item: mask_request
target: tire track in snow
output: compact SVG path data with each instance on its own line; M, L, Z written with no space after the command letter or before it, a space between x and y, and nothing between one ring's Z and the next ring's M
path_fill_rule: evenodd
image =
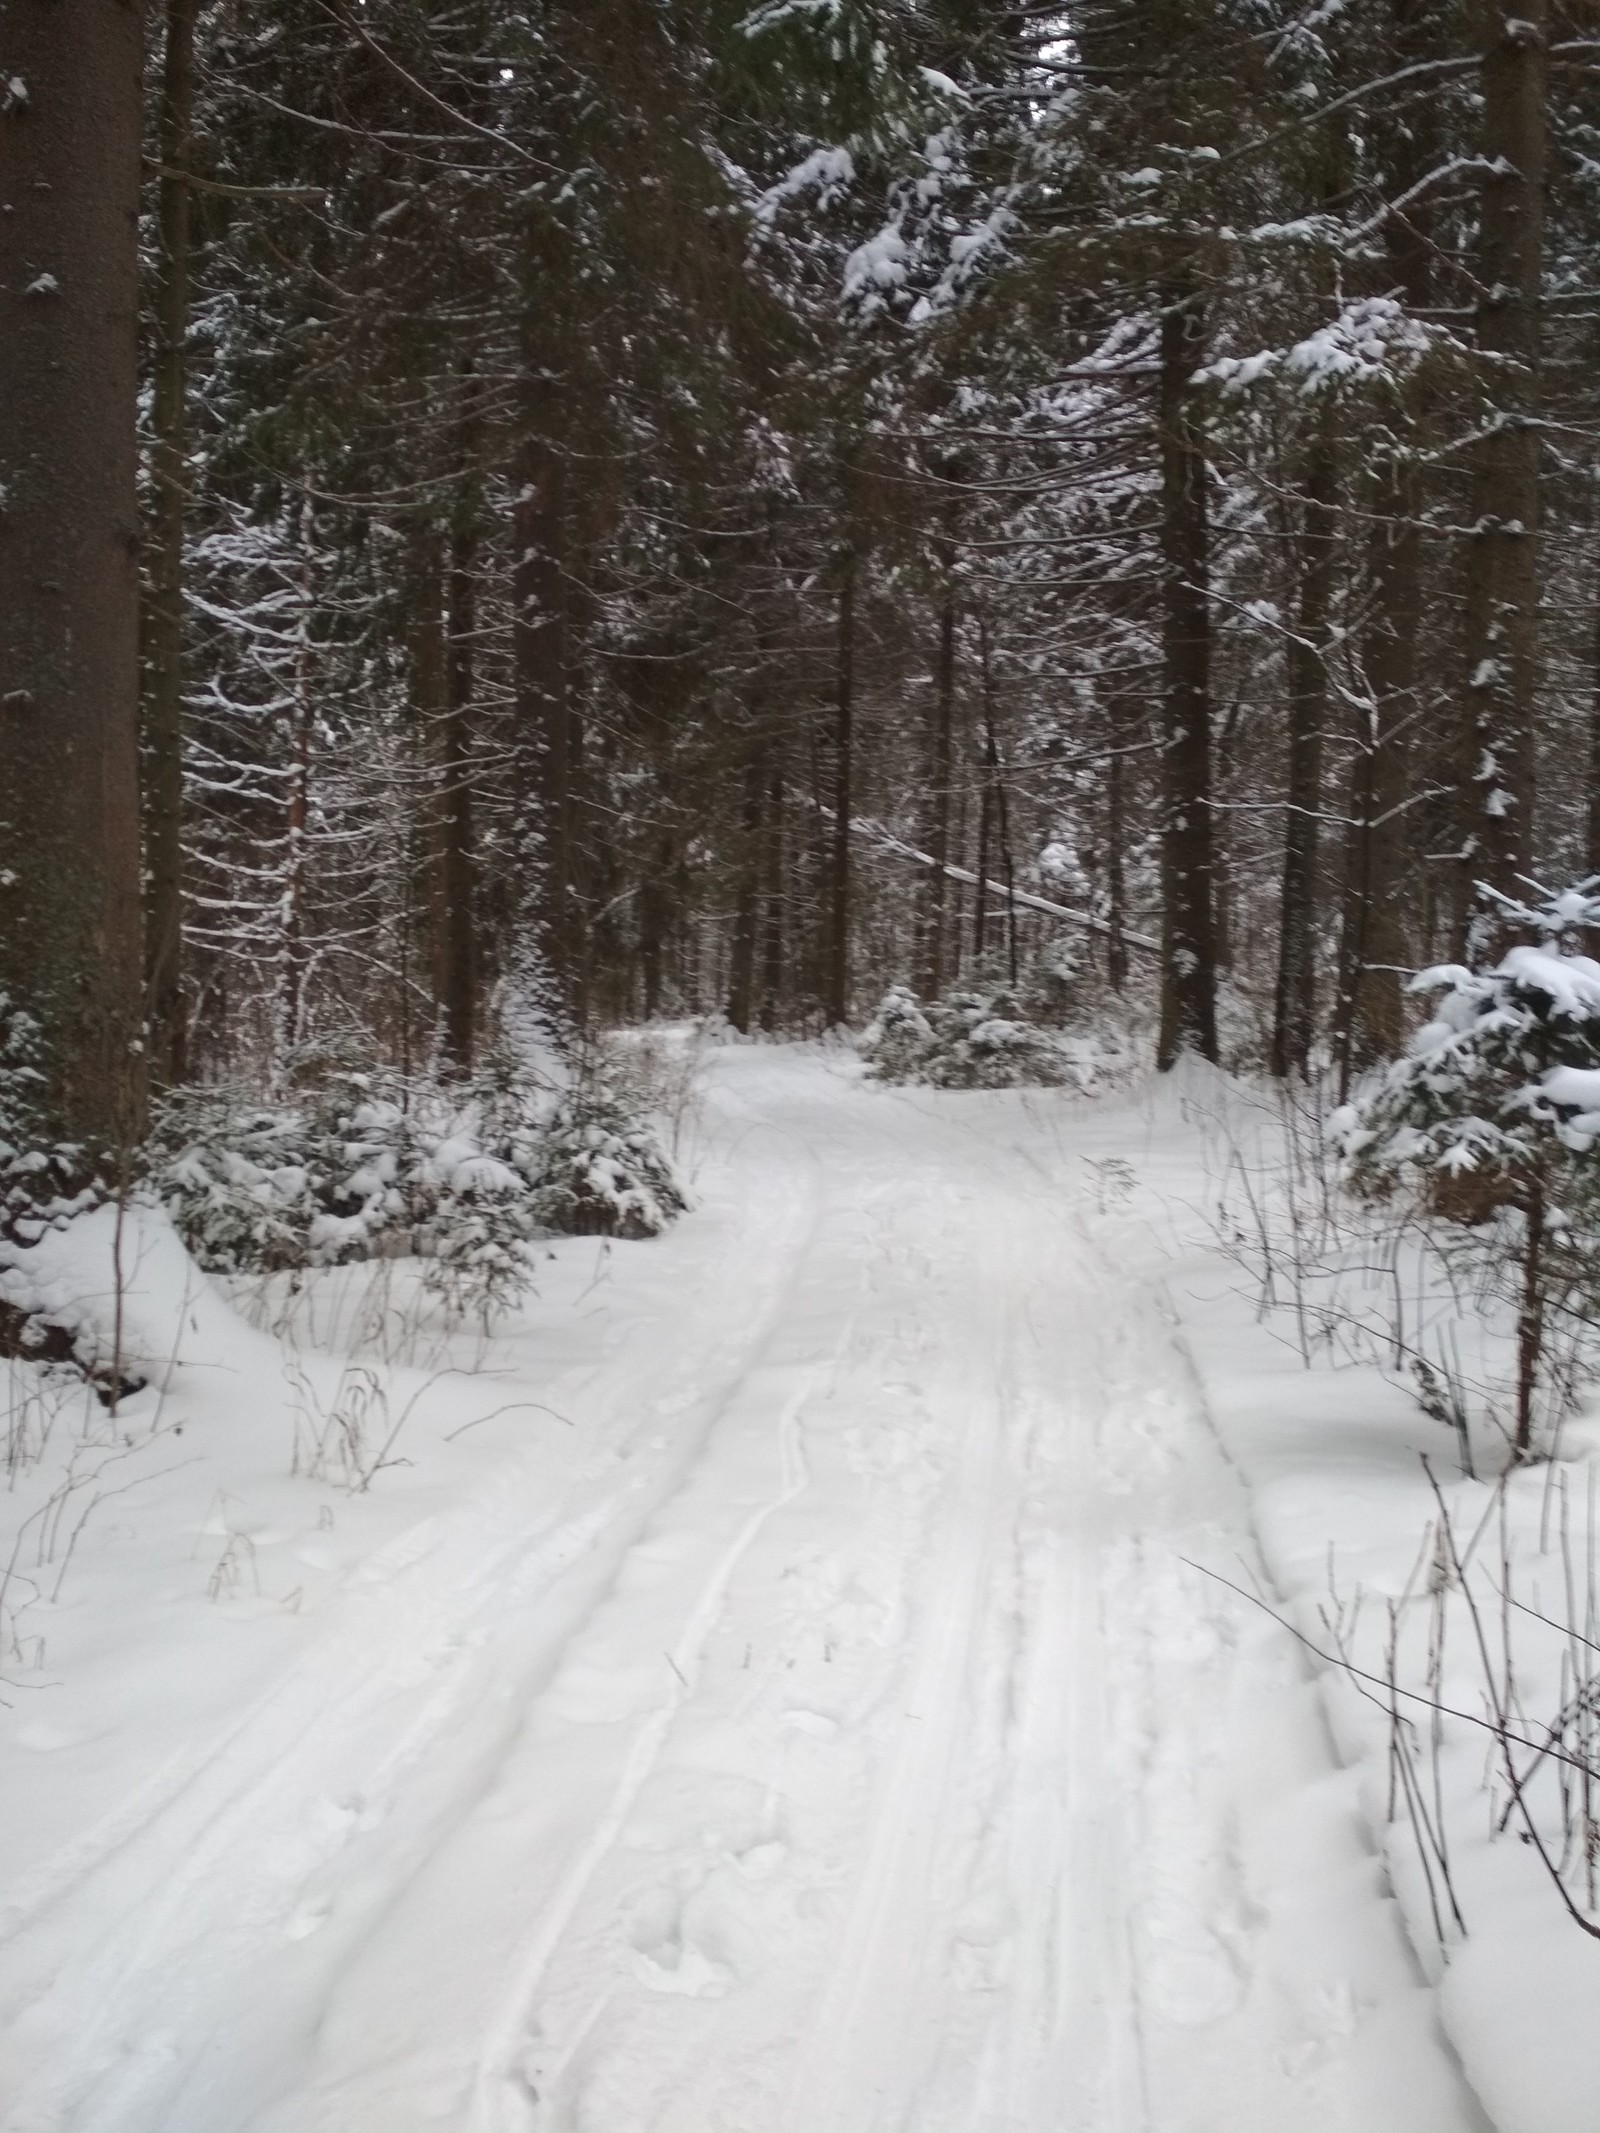
M1083 1367L1101 1349L1106 1329L1075 1316L1070 1344L1056 1327L1057 1360L1076 1365L1068 1393L1036 1357L1035 1382L1022 1395L1037 1414L1029 1451L1039 1456L1045 1424L1067 1424L1048 1490L1033 1474L1017 1547L1023 1561L1013 1734L1007 1744L1010 1783L999 1807L1004 1876L1016 1906L1018 1951L1003 2004L988 2028L970 2121L990 2133L1035 2133L1038 2128L1070 2123L1078 2133L1143 2133L1148 2124L1140 2014L1126 1909L1129 1873L1120 1801L1108 1799L1105 1760L1110 1729L1102 1553L1094 1528L1099 1463L1095 1414L1105 1398L1104 1372Z
M770 1351L784 1340L828 1207L816 1153L781 1126L768 1136L800 1150L807 1175L803 1222L791 1225L790 1248L739 1366L704 1404L694 1455L640 1520L580 1619L564 1634L510 1742L463 1816L427 1857L385 1921L402 1947L420 1937L406 1906L420 1889L418 1910L441 1943L472 1947L473 1962L436 1973L427 2019L436 2035L454 2036L467 2065L461 2081L433 2072L448 2100L423 2112L456 2123L527 2126L534 2103L527 2074L529 2003L584 1891L610 1851L692 1688L700 1653L717 1622L729 1581L768 1521L806 1487L797 1420L806 1400L833 1363L812 1365L778 1402L751 1390L775 1372ZM568 1776L562 1757L576 1738L593 1735L608 1717L565 1708L608 1674L617 1658L614 1615L626 1621L639 1609L641 1586L657 1612L681 1566L672 1542L695 1525L684 1508L704 1496L721 1512L738 1499L738 1460L755 1442L764 1458L777 1449L778 1477L692 1586L676 1641L664 1647L657 1622L633 1626L632 1654L666 1682L645 1720L612 1755L616 1775L597 1814L593 1755ZM323 2033L340 2032L306 2092L320 2101L285 2122L343 2128L345 2083L370 2077L341 2066L357 2042L370 2064L373 2034L392 2036L396 2063L408 2062L417 2042L391 2007L388 1932L374 1964L358 1963L354 1987L342 1980L322 2020ZM540 1815L525 1819L525 1862L533 1877L553 1868L547 1884L521 1898L496 1826L519 1817L518 1803L536 1801ZM740 1409L764 1409L755 1438ZM492 1891L481 1861L499 1852ZM413 2104L415 2084L401 2077L395 2089Z
M673 1722L694 1691L704 1646L721 1613L732 1577L767 1522L802 1493L809 1481L798 1421L828 1366L820 1365L807 1372L785 1402L776 1427L780 1472L778 1491L751 1513L712 1567L669 1654L674 1680L660 1707L641 1726L589 1840L570 1865L532 1936L515 1957L510 1988L480 2058L470 2119L471 2133L524 2133L536 2122L539 2096L517 2065L527 2045L527 2023L552 1956L600 1865L618 1841L637 1798L656 1765ZM549 2066L545 2079L556 2079L579 2038Z
M898 1740L879 1788L854 1896L831 1979L807 2026L790 2091L789 2133L861 2133L902 2123L898 2113L927 2069L928 2015L939 1986L926 1977L934 1942L932 1894L962 1763L969 1690L1005 1504L1000 1478L1014 1402L1015 1288L1009 1277L1000 1279L1000 1325L987 1341L963 1341L961 1313L943 1323L944 1337L963 1364L945 1398L957 1407L958 1455L941 1491L932 1563L923 1580L924 1615L910 1663ZM1004 1232L986 1223L991 1250L1009 1267Z

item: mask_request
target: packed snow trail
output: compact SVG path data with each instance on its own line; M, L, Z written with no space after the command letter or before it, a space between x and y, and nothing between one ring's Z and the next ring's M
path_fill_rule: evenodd
M617 1265L581 1341L552 1369L524 1350L520 1365L582 1452L559 1471L509 1423L493 1484L421 1521L369 1561L315 1638L253 1704L151 1779L116 1824L42 1865L0 1944L0 2048L7 2133L1008 2133L1485 2133L1435 2024L1290 1639L1191 1564L1256 1575L1246 1497L1216 1443L1149 1279L1112 1262L1095 1222L1095 1160L1136 1151L1138 1110L1039 1097L866 1090L837 1056L752 1048L720 1054L708 1098L702 1212Z

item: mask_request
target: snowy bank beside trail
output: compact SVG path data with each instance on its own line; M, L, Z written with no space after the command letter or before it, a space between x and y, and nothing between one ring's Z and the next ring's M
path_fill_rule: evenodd
M1597 1629L1595 1477L1600 1430L1580 1418L1565 1425L1559 1461L1500 1477L1505 1455L1478 1454L1485 1479L1462 1478L1453 1434L1423 1412L1403 1373L1369 1362L1305 1363L1282 1269L1277 1309L1265 1309L1246 1269L1217 1247L1223 1159L1201 1139L1230 1109L1260 1118L1259 1098L1206 1075L1154 1096L1139 1125L1143 1144L1103 1225L1120 1253L1160 1274L1218 1440L1247 1485L1269 1585L1262 1590L1242 1565L1210 1564L1293 1624L1319 1680L1339 1758L1358 1774L1360 1803L1456 2052L1499 2133L1593 2133L1600 2093L1600 2032L1591 2013L1600 1983L1600 1944L1575 1922L1514 1809L1492 1727L1497 1696L1536 1751L1548 1720L1593 1672ZM1520 1753L1533 1825L1559 1857L1562 1770ZM1462 1335L1491 1350L1501 1333L1468 1324ZM1115 1145L1118 1131L1108 1114L1095 1137ZM1568 1876L1581 1890L1586 1869L1569 1857ZM1569 1768L1565 1784L1576 1796L1583 1780ZM1406 1731L1397 1751L1394 1712Z
M7 1485L0 1502L0 1734L7 1760L0 1836L0 1918L8 1935L45 1910L205 1769L229 1731L320 1638L359 1639L391 1550L413 1559L430 1551L435 1522L504 1472L509 1445L538 1446L554 1482L570 1460L569 1433L529 1386L509 1385L500 1368L472 1371L472 1340L447 1343L425 1369L319 1350L302 1325L290 1340L256 1329L193 1262L161 1213L135 1206L121 1226L109 1207L46 1237L25 1265L30 1300L83 1334L100 1359L140 1385L111 1406L73 1374L19 1361L0 1366ZM545 1290L555 1311L595 1278L596 1247L575 1242L551 1254ZM319 1274L311 1287L325 1300L336 1286L397 1278L388 1266Z
M1366 1695L1336 1666L1323 1671L1324 1695L1341 1756L1360 1771L1362 1806L1378 1838L1420 1959L1437 1983L1443 2022L1499 2133L1593 2133L1600 2090L1600 2030L1592 2016L1600 1981L1600 1944L1580 1931L1515 1826L1491 1836L1507 1798L1493 1782L1494 1740L1477 1724L1488 1710L1470 1625L1452 1605L1440 1699L1464 1718L1444 1720L1437 1787L1426 1752L1415 1759L1424 1790L1418 1807L1445 1847L1458 1924L1427 1829L1421 1841L1392 1768L1384 1681L1385 1601L1404 1594L1400 1680L1427 1689L1426 1657L1416 1649L1429 1621L1430 1536L1438 1513L1421 1461L1452 1475L1450 1442L1402 1390L1369 1365L1306 1372L1238 1296L1219 1289L1215 1269L1195 1268L1176 1276L1169 1285L1218 1435L1250 1485L1268 1574L1296 1627L1322 1652L1331 1649L1330 1617L1363 1605L1349 1647L1371 1677ZM1512 1560L1545 1565L1547 1602L1564 1575L1559 1555L1539 1545L1548 1478L1538 1470L1513 1477L1506 1498ZM1489 1483L1448 1478L1443 1493L1460 1535L1486 1534L1498 1559L1496 1488ZM1427 1705L1406 1699L1402 1711L1427 1750L1433 1721ZM1527 1737L1538 1739L1541 1706L1529 1695ZM1528 1644L1527 1625L1515 1625L1515 1644ZM1498 1647L1499 1608L1489 1618Z

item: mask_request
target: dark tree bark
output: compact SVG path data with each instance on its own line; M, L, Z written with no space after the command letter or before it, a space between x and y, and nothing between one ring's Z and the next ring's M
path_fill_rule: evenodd
M952 804L956 626L954 588L948 548L944 555L944 583L940 599L938 652L935 681L931 761L932 790L929 823L929 852L935 863L926 890L923 992L927 999L938 999L946 984L945 957L949 877Z
M1226 818L1214 820L1212 847L1213 873L1213 925L1216 967L1219 973L1233 970L1235 959L1235 883ZM1244 697L1235 696L1215 723L1211 777L1214 789L1225 789L1234 772L1243 727Z
M292 752L287 792L285 869L283 893L275 1068L280 1077L291 1065L303 1036L309 960L306 920L315 713L310 676L310 630L311 610L310 533L305 530L292 735Z
M1523 1224L1518 1318L1515 1414L1513 1453L1518 1461L1527 1461L1532 1455L1534 1407L1544 1346L1546 1287L1543 1268L1547 1204L1543 1180L1536 1174L1527 1179L1522 1204Z
M574 983L572 884L573 753L564 554L564 461L536 436L525 444L519 459L513 531L514 673L522 862L540 884L537 913L541 942L559 994L570 1006Z
M186 433L186 342L189 314L190 187L186 173L191 150L195 80L194 37L198 0L167 0L159 130L158 248L154 312L150 543L143 616L144 689L143 730L146 1009L150 1075L157 1086L180 1082L185 1078L186 1027L182 949L184 543L187 496Z
M476 667L476 588L477 538L471 526L461 526L452 535L446 591L446 699L442 732L441 883L443 908L442 1049L446 1067L462 1075L470 1074L475 1063L478 975L478 947L475 903L474 754Z
M839 594L836 664L836 711L832 805L834 817L829 863L830 885L825 1013L828 1026L841 1027L848 1023L850 1002L851 857L850 851L854 741L854 648L857 563L853 551L844 556Z
M732 1028L747 1034L754 1019L756 964L762 866L762 834L767 775L763 732L758 718L753 724L742 779L739 851L735 911L731 942L727 1018Z
M1600 877L1600 586L1597 585L1594 616L1589 727L1588 805L1586 818L1585 871L1591 877Z
M310 974L310 944L306 937L306 888L310 872L311 786L313 743L316 736L316 707L311 694L311 558L312 546L311 501L306 495L300 505L300 611L296 626L298 649L295 656L294 705L285 823L282 906L283 932L278 951L278 1018L272 1070L280 1079L292 1065L305 1030L306 984Z
M1122 696L1114 690L1107 700L1106 859L1107 931L1106 939L1107 977L1113 991L1122 992L1130 972L1126 936L1126 890L1125 849L1127 834L1127 785L1123 743L1124 709Z
M784 984L784 913L785 845L784 770L781 758L775 751L769 774L764 841L764 866L760 994L760 1020L762 1029L770 1034L778 1027Z
M993 794L993 825L997 840L1006 898L1004 917L1008 979L1013 986L1019 979L1018 932L1014 858L1011 841L1008 798L997 737L989 638L986 621L980 622L986 787Z
M1352 1075L1401 1050L1405 1032L1405 969L1413 954L1402 891L1411 858L1407 814L1417 710L1417 641L1421 625L1420 476L1410 453L1395 453L1380 469L1368 573L1374 605L1364 654L1371 707L1364 719L1352 776L1341 959L1341 991L1335 1036L1344 1094Z
M977 856L973 891L972 950L974 964L981 966L987 954L988 903L988 885L993 825L993 786L987 774L986 753L980 741L979 763L981 764Z
M1288 654L1288 774L1271 1072L1280 1078L1307 1072L1316 1026L1316 927L1320 896L1320 830L1323 748L1328 708L1327 638L1335 571L1336 454L1331 410L1322 413L1308 457L1303 488L1297 616Z
M666 943L671 924L674 900L671 887L677 881L675 849L671 837L663 833L655 842L652 865L648 868L640 889L639 908L639 948L644 1020L653 1020L662 1009Z
M1397 453L1381 468L1368 571L1374 605L1364 656L1371 706L1364 718L1352 775L1341 952L1341 975L1335 1034L1342 1102L1354 1074L1401 1051L1405 1034L1405 972L1413 953L1403 892L1411 857L1407 811L1417 712L1417 640L1421 626L1420 481L1415 459Z
M1171 289L1162 319L1158 417L1162 488L1164 781L1162 804L1163 928L1159 1068L1170 1069L1185 1050L1216 1061L1216 960L1210 718L1209 528L1204 440L1191 381L1203 358L1205 323L1203 303L1191 290Z
M446 904L443 877L444 823L444 741L447 701L444 601L444 543L437 526L426 525L415 534L407 582L409 702L424 764L426 798L422 813L428 979L436 1016L441 1012L446 982Z
M52 1054L52 1098L63 1130L89 1144L125 1146L141 1131L144 1095L139 851L136 407L142 9L122 0L9 0L4 9L0 148L0 608L0 985L37 1016Z
M1422 478L1415 437L1427 414L1427 389L1414 387L1390 414L1394 434L1377 456L1371 487L1372 522L1365 562L1371 611L1362 655L1371 702L1356 737L1345 861L1344 908L1334 1037L1343 1101L1353 1075L1402 1049L1405 1035L1405 970L1416 959L1405 886L1413 861L1409 797L1419 726L1418 649L1422 620ZM1438 107L1424 98L1408 108L1403 119L1381 119L1374 130L1390 196L1408 204L1385 214L1383 286L1398 287L1411 314L1424 315L1434 303L1433 196L1414 191L1442 157ZM1450 29L1433 0L1390 0L1387 63L1394 70L1441 56Z
M1464 843L1463 933L1476 881L1511 896L1524 869L1531 811L1533 736L1539 656L1540 366L1544 183L1547 158L1546 51L1547 0L1484 0L1481 143L1484 166L1481 202L1477 343L1488 364L1495 415L1475 454L1465 637L1470 798ZM1486 919L1485 939L1502 930Z

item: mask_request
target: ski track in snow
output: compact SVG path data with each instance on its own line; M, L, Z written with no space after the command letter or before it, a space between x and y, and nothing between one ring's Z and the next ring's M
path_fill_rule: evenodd
M38 1869L0 1912L0 2122L8 2133L1080 2133L1484 2133L1436 2026L1290 1640L1190 1564L1256 1575L1248 1509L1147 1280L1115 1264L1097 1229L1075 1149L1115 1150L1134 1114L863 1089L823 1057L753 1048L722 1055L709 1104L716 1164L741 1214L696 1247L695 1217L657 1251L685 1253L677 1319L618 1320L618 1349L535 1389L602 1449L561 1501L547 1501L531 1450L474 1501L418 1524L362 1565L316 1643L241 1718L152 1776L111 1819Z

